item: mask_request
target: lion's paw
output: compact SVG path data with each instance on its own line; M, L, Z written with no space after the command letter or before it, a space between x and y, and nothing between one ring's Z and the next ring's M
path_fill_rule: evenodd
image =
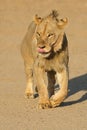
M56 94L54 95L50 98L50 101L52 108L59 106L64 100L65 99L67 94L63 94L59 95L61 94L57 95Z
M51 104L49 100L45 101L39 102L38 108L40 109L44 109L51 108Z
M29 92L30 91L26 91L25 94L25 98L32 99L34 98L34 94Z

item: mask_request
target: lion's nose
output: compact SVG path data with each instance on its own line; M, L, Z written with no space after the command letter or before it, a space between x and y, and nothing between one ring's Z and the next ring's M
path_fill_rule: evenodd
M42 49L45 48L45 45L39 45L38 47Z

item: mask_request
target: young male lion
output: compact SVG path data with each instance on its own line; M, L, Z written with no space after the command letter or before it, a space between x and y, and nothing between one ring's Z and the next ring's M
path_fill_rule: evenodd
M35 18L34 22L31 23L29 27L26 35L24 39L21 47L21 51L24 59L25 70L27 78L27 85L25 93L29 98L34 96L33 89L33 82L35 76L35 81L37 88L39 96L39 108L45 109L46 108L55 107L59 105L64 100L67 95L68 87L68 48L66 35L64 32L64 28L68 21L67 18L61 19L58 18L58 15L56 11L52 11L52 13L46 17L45 18L41 18L36 15ZM54 93L54 87L56 78L55 77L55 73L60 87L60 88L58 92ZM48 86L45 82L44 77L47 73L48 81Z

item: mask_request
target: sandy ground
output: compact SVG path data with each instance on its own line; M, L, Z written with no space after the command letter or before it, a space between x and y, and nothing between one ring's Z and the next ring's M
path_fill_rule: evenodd
M0 130L87 130L87 0L31 0L0 0ZM34 15L37 13L41 16L47 15L52 9L57 9L59 12L61 17L68 17L69 21L68 27L66 28L66 32L68 37L69 45L70 60L69 65L70 70L69 91L68 97L61 106L53 109L41 110L37 109L38 98L30 100L24 99L24 92L26 84L26 80L25 78L23 61L20 52L20 45L23 38L26 32L28 26Z

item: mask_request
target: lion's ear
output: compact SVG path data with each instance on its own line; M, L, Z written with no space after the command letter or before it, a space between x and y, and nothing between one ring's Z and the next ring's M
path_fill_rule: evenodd
M41 23L42 19L41 17L38 17L38 15L35 15L34 20L35 24L39 25L37 24Z
M63 40L64 36L64 32L60 34L59 34L57 42L54 44L54 52L55 52L59 51L62 47Z
M58 20L58 25L59 29L63 29L67 24L68 23L68 19L66 18Z

